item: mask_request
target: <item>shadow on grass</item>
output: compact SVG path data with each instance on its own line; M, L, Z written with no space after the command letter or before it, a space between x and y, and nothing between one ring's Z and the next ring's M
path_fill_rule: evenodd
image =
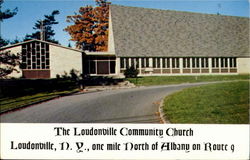
M59 94L54 94L56 95L48 95L50 96L46 95L33 97L19 100L15 100L10 102L4 103L3 101L3 103L0 101L1 106L2 105L6 105L15 103L20 102L28 101L36 99L40 99L45 97L49 98L59 96ZM20 97L14 97L17 98L22 98Z

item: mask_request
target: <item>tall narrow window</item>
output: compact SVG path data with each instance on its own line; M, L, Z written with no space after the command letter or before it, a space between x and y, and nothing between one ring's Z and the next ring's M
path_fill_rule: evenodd
M126 68L129 68L129 58L124 59L126 60L125 64L126 62Z
M183 68L187 68L187 58L183 58Z
M199 68L200 66L200 59L198 58L196 58L196 67Z
M146 58L146 67L149 67L149 58Z
M195 68L196 67L196 63L195 58L192 58L192 68Z
M218 68L219 66L219 58L212 58L212 67L214 68Z
M162 68L166 68L166 58L162 58Z
M145 58L141 58L141 68L145 68Z
M157 68L160 68L160 60L162 59L158 58L157 59Z
M153 58L153 68L156 68L156 58Z
M131 66L135 68L135 58L131 58Z
M221 58L221 67L224 68L225 64L225 58Z
M125 68L125 64L124 61L125 59L124 58L120 58L120 62L121 68Z
M204 68L208 68L208 58L201 58L201 67Z
M224 58L225 60L225 67L228 67L228 58Z
M139 68L139 58L136 58L136 68Z
M170 68L170 58L167 58L166 64L167 62L167 68Z
M176 63L175 58L172 58L172 68L175 68L176 67Z

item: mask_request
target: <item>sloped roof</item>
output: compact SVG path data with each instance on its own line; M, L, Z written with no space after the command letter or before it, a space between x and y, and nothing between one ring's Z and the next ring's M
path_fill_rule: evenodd
M4 50L10 48L22 45L23 44L29 43L32 42L38 42L47 43L47 44L59 47L66 49L73 50L79 52L85 52L81 50L80 50L67 47L59 45L60 44L57 44L49 42L36 39L32 39L30 40L14 44L1 47L0 50Z
M114 39L116 55L120 57L153 57L163 56L168 57L195 57L199 56L204 57L224 57L233 56L242 57L249 56L249 18L229 16L196 13L164 10L150 9L134 7L128 7L115 5L111 5L111 15Z

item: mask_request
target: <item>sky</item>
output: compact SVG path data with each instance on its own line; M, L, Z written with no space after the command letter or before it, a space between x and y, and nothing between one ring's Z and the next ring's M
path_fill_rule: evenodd
M71 41L69 41L70 37L67 32L62 30L68 26L73 24L66 22L66 16L70 15L74 15L74 13L77 13L80 7L88 5L95 5L94 0L5 0L2 6L2 10L18 8L17 15L11 18L4 20L0 25L1 36L5 39L12 40L17 39L22 40L26 34L34 33L33 27L36 21L44 18L44 15L48 15L54 10L59 10L60 14L55 17L59 24L52 26L56 34L54 38L59 41L60 45L67 46L70 42L72 46L75 44ZM217 14L233 16L249 17L249 0L110 0L111 3L119 5L149 8L169 10L183 11L203 13L210 14Z

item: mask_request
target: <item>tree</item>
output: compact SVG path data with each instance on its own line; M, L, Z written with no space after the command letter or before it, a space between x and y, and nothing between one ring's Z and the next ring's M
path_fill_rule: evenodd
M69 41L68 46L70 48L72 48L71 43Z
M71 38L72 39L69 40L76 41L76 47L80 49L92 51L107 51L108 41L108 28L109 10L109 6L111 3L106 0L95 0L97 6L95 7L90 6L80 7L79 12L79 14L76 14L72 16L67 16L67 22L73 22L74 24L67 27L64 30L70 34Z
M32 35L26 35L24 39L24 40L37 39L41 39L41 29L44 35L43 40L54 43L58 44L59 42L52 37L55 35L54 29L53 31L52 26L53 25L60 23L55 20L55 16L59 14L60 12L58 10L54 10L50 15L44 15L44 19L42 20L37 20L34 27L32 28L37 31L36 32L31 34Z
M14 71L19 71L15 68L18 64L19 66L19 54L13 54L9 52L11 51L4 51L0 53L0 78L4 78L8 75ZM0 22L1 22L5 19L11 18L12 17L17 14L17 8L11 11L12 10L8 9L4 11L1 10L3 2L3 0L0 0ZM8 40L4 40L0 35L0 47L2 47L9 44L9 42Z
M0 24L4 19L8 19L12 17L17 14L18 9L16 8L11 11L12 10L8 9L4 11L2 11L2 5L4 1L2 0L0 0ZM0 47L2 47L9 44L9 41L2 38L0 34Z
M15 67L18 65L20 65L19 54L13 54L9 52L11 51L6 51L8 52L2 52L0 55L0 78L4 78L8 75L14 71L19 72Z
M12 17L17 14L18 9L16 8L11 11L10 9L8 9L2 12L2 10L0 10L0 21L2 22L4 19L7 19ZM0 9L2 8L2 5L4 1L2 0L0 0Z
M22 41L17 37L12 41L10 41L10 44L14 44L19 43Z

